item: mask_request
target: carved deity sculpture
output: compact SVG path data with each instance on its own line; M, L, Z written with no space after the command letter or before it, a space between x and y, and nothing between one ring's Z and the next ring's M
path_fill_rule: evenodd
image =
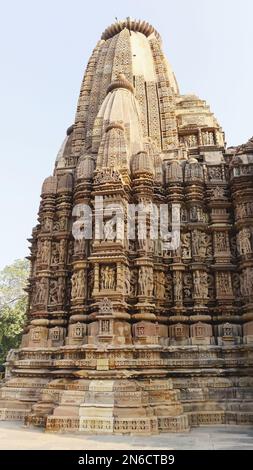
M174 292L174 297L176 302L182 301L183 294L182 289L182 275L180 271L175 271L173 276Z
M229 277L228 273L224 273L220 272L222 273L217 273L217 287L219 291L225 295L231 293L231 286Z
M194 147L198 145L198 143L197 136L195 134L192 134L185 136L184 139L185 144L189 147Z
M48 232L50 232L52 227L52 220L50 218L46 217L44 220L43 225L43 231Z
M116 286L116 283L115 268L111 266L102 266L101 269L101 274L100 285L101 289L108 289L115 290Z
M58 265L59 261L59 248L58 243L54 243L52 244L51 257L51 264L54 265Z
M213 166L208 168L208 173L210 180L222 180L222 171L221 167L217 166Z
M195 229L192 233L192 252L193 256L196 256L205 257L207 253L208 241L209 243L208 236L203 232L196 230Z
M183 290L184 298L188 300L191 299L192 295L193 287L193 283L192 274L188 272L183 275Z
M190 258L191 258L191 238L190 233L183 233L181 237L181 243L182 257L187 259Z
M246 268L243 272L241 276L241 294L244 296L253 296L253 269L251 268Z
M65 259L66 247L66 240L62 239L61 238L59 249L59 263L64 263Z
M130 281L131 275L130 277L130 272L129 268L126 267L124 273L124 291L125 295L130 295L131 289L131 285Z
M165 276L164 272L156 272L156 274L154 278L154 296L159 299L164 299L165 295Z
M46 302L47 298L47 282L46 278L42 278L41 280L37 281L35 285L34 304L43 304Z
M205 131L206 132L202 132L202 140L204 145L214 145L214 137L213 132Z
M116 236L115 231L116 224L114 219L111 219L107 221L104 226L104 241L114 241Z
M251 230L248 228L244 228L238 233L237 238L238 250L241 255L245 255L250 253L252 252L251 239Z
M62 302L63 296L63 291L64 287L63 280L62 278L58 278L58 280L52 280L50 281L49 294L49 303L52 304L57 304Z
M194 293L195 297L205 299L208 297L208 285L207 274L206 272L194 271L193 275L194 283L193 282L194 288Z
M50 241L48 240L44 240L46 241L41 242L41 246L40 255L41 263L46 264L47 264L49 260L50 250Z
M142 266L140 269L139 274L139 278L138 282L139 286L139 291L140 295L149 296L151 296L153 292L153 275L152 270L151 268Z
M218 232L216 233L215 242L215 246L217 251L220 252L226 252L227 250L227 242L226 233L224 232Z
M83 297L84 297L85 293L85 279L83 271L78 271L74 273L71 280L72 284L72 299Z

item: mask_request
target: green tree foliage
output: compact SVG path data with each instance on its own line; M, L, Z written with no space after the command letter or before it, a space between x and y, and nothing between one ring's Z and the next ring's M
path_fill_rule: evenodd
M6 266L0 273L0 367L4 362L7 354L10 349L18 347L21 337L27 304L27 295L23 290L27 284L27 279L29 275L29 261L21 259L15 261L12 265Z

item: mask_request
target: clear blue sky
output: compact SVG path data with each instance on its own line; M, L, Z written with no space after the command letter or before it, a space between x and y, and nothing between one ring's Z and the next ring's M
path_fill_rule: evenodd
M194 93L207 100L225 130L228 145L243 143L253 134L252 112L253 106L253 95L252 78L253 72L252 49L253 36L252 32L253 0L105 0L101 1L69 0L0 0L0 56L1 60L0 87L0 135L1 139L0 204L1 225L0 236L0 268L16 259L28 254L27 238L36 222L41 184L44 178L51 174L57 152L64 137L66 128L73 122L78 95L84 69L91 52L102 32L116 17L120 19L128 16L144 19L156 27L162 36L164 49L173 67L182 93Z

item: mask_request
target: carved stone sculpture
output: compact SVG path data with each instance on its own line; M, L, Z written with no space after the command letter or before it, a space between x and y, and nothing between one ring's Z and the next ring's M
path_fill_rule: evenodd
M238 250L240 254L245 255L252 253L251 239L252 233L251 235L251 230L248 228L243 228L238 234L237 238L238 244Z

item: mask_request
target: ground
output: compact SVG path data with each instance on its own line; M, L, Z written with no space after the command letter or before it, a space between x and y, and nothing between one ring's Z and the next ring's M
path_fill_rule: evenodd
M51 433L45 432L41 429L24 427L21 423L7 422L0 422L0 449L57 450L94 450L98 449L113 450L152 450L187 450L230 450L234 449L247 450L253 450L253 426L223 426L201 427L192 429L190 433L168 434L162 434L158 436L122 436L75 434Z

